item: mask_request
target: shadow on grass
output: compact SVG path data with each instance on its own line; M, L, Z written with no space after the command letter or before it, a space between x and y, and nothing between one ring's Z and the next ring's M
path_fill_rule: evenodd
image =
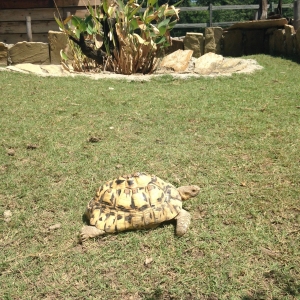
M285 56L272 54L273 55L269 55L272 57L277 58L275 57L279 58L289 61L290 61L300 64L300 56L298 55Z
M300 296L300 283L295 280L292 276L285 271L271 270L271 271L264 274L265 278L271 280L283 291L287 294L293 296Z
M271 270L271 271L265 273L264 276L268 282L269 281L270 281L280 289L281 289L283 295L285 296L290 295L288 296L299 297L300 295L300 285L291 275L286 273L286 271ZM241 299L244 300L262 300L267 298L267 296L266 292L262 290L260 290L253 292L253 295L247 295L242 297ZM275 298L277 299L279 300L279 298Z

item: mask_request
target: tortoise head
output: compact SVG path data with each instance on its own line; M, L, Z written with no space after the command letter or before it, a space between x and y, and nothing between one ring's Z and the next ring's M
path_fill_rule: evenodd
M183 201L187 200L198 195L200 191L200 187L195 185L190 185L192 186L182 186L177 189Z

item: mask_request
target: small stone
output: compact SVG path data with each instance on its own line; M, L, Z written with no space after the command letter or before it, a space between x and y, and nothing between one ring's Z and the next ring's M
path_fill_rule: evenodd
M147 258L149 257L146 257L144 264L146 267L150 267L148 266L153 262L153 258L151 257Z
M10 222L11 221L12 213L10 210L6 210L6 212L5 210L3 214L4 218L5 223L6 222Z
M12 212L10 210L6 210L5 212L4 210L3 216L4 214L4 218L8 218L12 217Z
M7 153L9 156L14 156L15 154L15 150L13 149L9 149L8 148Z

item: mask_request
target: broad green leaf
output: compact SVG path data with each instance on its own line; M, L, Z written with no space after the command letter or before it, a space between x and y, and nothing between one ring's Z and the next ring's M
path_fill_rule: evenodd
M161 44L165 42L166 42L166 37L162 36L164 37L161 37L155 40L156 45L157 44Z
M165 4L160 7L159 8L157 11L159 19L160 17L161 19L164 15L164 13L167 8L168 4Z
M58 25L61 29L64 29L65 28L64 25L59 18L56 17L54 13L54 17Z
M68 60L69 59L65 52L62 50L60 50L60 55L63 60Z
M152 22L152 21L157 19L157 15L156 14L152 14L152 15L147 16L144 20L146 24L148 24Z
M108 12L109 5L108 0L103 0L102 2L102 6L105 13L106 15Z
M80 30L76 28L75 30L75 34L78 39L80 38L80 35L81 31Z
M147 7L149 6L153 6L152 7L159 1L157 0L148 0L147 3Z
M174 21L169 23L168 25L168 29L171 30L173 28L175 28L173 27L177 24L177 20Z
M141 5L137 6L136 8L132 10L128 17L129 19L129 20L133 18L136 14L138 14L141 8Z
M130 30L133 31L138 28L139 28L139 26L137 18L133 18L130 22Z
M76 16L72 15L71 21L74 26L77 27L83 22L82 19Z
M161 26L159 29L160 35L162 35L162 36L166 33L167 29L167 26Z
M92 18L93 20L92 15L88 15L85 19L84 23L85 22L87 24L92 23Z
M180 1L172 5L176 7L180 5L183 1L184 0L180 0Z
M171 19L166 19L164 20L159 23L158 22L157 28L158 26L158 29L162 27L165 27L169 24L170 20Z
M91 16L92 16L96 15L94 14L94 10L92 6L91 7L90 3L88 3L88 9Z
M91 26L90 25L89 23L86 29L87 33L91 35L95 33L95 31L93 27Z

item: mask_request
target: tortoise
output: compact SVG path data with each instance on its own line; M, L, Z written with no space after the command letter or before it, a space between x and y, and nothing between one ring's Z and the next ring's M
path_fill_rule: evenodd
M98 189L94 198L89 202L85 213L90 225L84 226L81 230L80 237L81 241L108 233L115 233L127 230L156 228L161 223L173 219L177 219L176 230L176 236L182 236L187 232L190 222L191 217L189 213L182 208L182 202L198 195L200 188L196 185L176 187L171 184L164 181L156 176L141 172L136 172L138 173L120 176L116 179L107 182Z

